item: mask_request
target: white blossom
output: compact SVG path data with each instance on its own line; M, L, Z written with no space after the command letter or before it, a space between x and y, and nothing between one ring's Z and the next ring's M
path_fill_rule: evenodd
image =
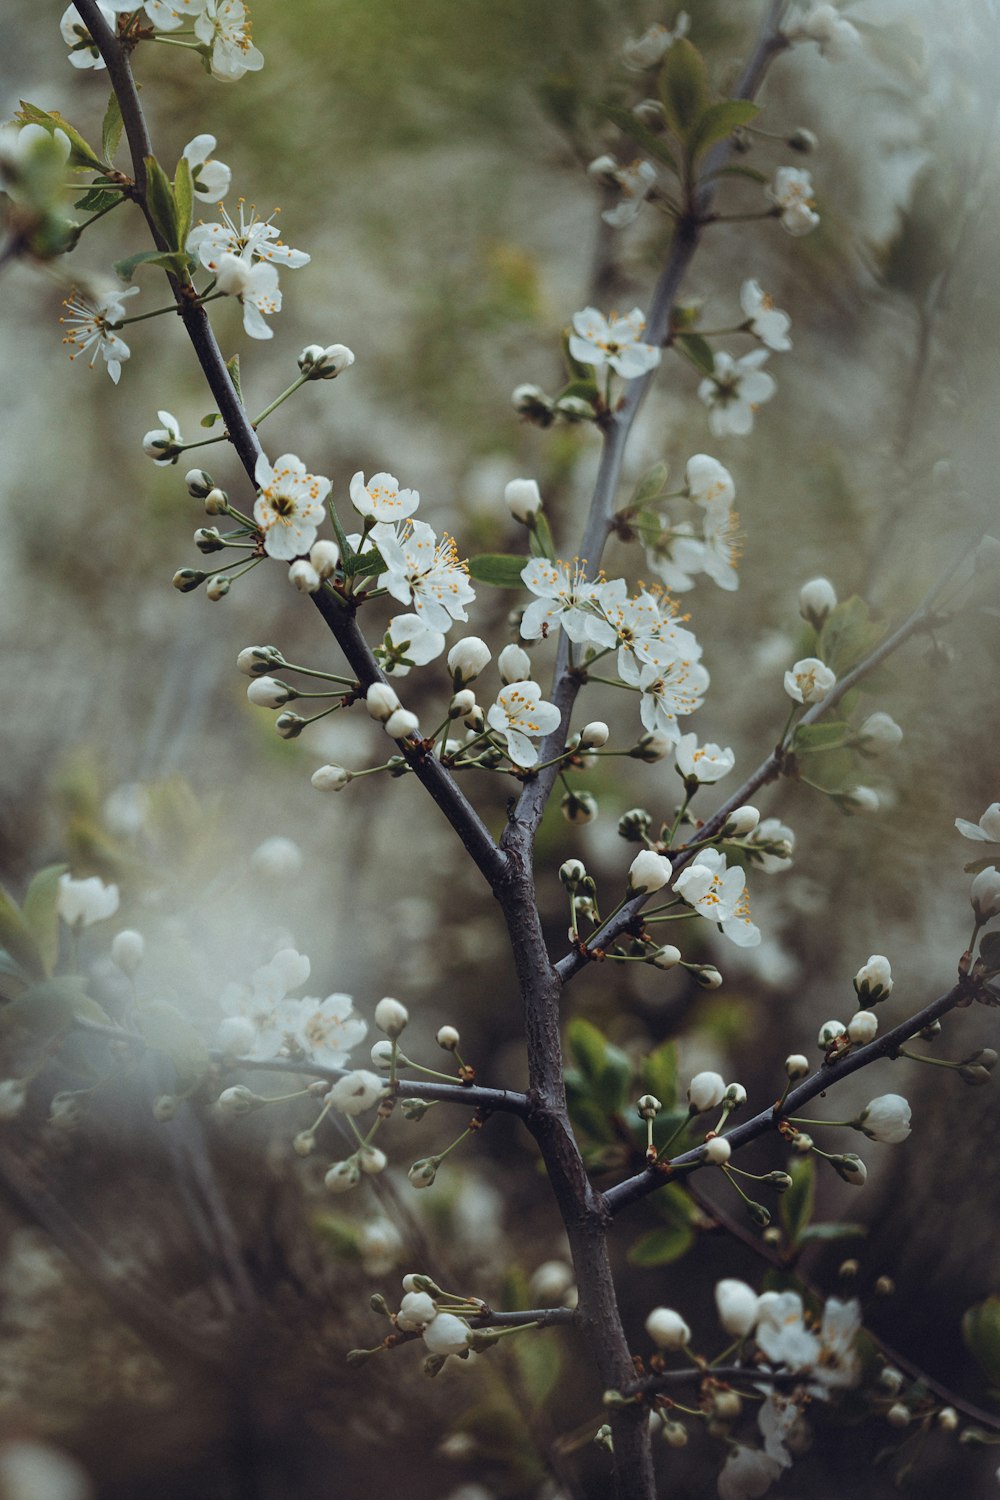
M685 778L695 778L701 784L714 783L728 774L735 766L735 754L730 748L723 749L713 742L699 746L697 736L692 733L682 736L677 742L675 756L677 768Z
M355 363L355 354L348 346L337 343L326 346L312 344L305 347L298 357L298 365L301 373L312 379L332 380L336 378Z
M710 511L728 512L735 498L735 485L729 470L710 455L698 453L689 458L686 467L686 482L690 499Z
M308 550L315 540L317 528L325 515L323 503L332 488L329 478L308 474L301 460L293 454L283 454L271 465L262 453L255 465L255 479L259 492L254 507L254 518L264 535L264 549L270 556L289 561Z
M791 321L789 315L777 308L772 298L766 294L756 280L750 279L743 283L740 295L741 307L747 319L750 331L754 333L768 349L778 352L788 351L792 346L788 333Z
M1000 914L1000 871L991 866L979 872L971 882L970 895L974 913L978 922L983 923Z
M102 70L106 65L89 31L83 22L75 5L70 4L63 14L60 23L60 31L63 39L70 47L69 61L76 68ZM116 31L116 10L124 8L98 0L98 8L112 31Z
M198 134L184 148L182 155L191 168L194 186L194 196L201 201L219 203L229 190L232 175L229 167L212 156L218 142L212 134Z
M771 183L765 188L766 197L781 210L780 221L785 230L794 236L802 236L814 229L821 222L816 212L811 177L808 171L789 167L779 167L775 173Z
M725 1331L735 1337L746 1337L756 1325L759 1297L748 1284L739 1280L727 1278L718 1282L715 1287L715 1300L720 1323Z
M491 660L491 651L485 641L475 636L461 638L452 646L447 657L447 666L452 675L454 686L459 689L476 680Z
M588 307L572 316L573 331L569 339L569 352L573 359L599 368L607 364L625 379L635 378L656 367L660 363L661 349L642 341L646 320L640 309L635 307L628 315L620 316L613 312L606 318L594 308Z
M368 1110L383 1097L385 1089L384 1082L374 1073L362 1069L348 1072L334 1084L326 1097L337 1110L350 1116L356 1116Z
M148 0L144 0L144 8L149 19L157 30L167 31L176 30L195 17L204 10L207 0Z
M801 588L799 598L799 613L815 630L819 631L832 611L837 607L838 600L836 592L830 581L824 577L818 577L806 582Z
M239 201L239 217L237 223L225 208L220 209L220 221L197 224L189 233L185 246L188 253L197 258L206 269L217 272L222 257L227 254L235 255L248 262L262 261L292 269L300 268L310 262L310 255L282 243L278 229L270 220L260 220L252 206L247 214L244 199Z
M402 677L408 675L413 666L423 666L441 655L445 647L445 635L439 630L430 628L425 620L415 613L392 617L386 632L392 647L392 656L380 649L376 649L376 655L385 657L383 667L387 676Z
M146 455L154 459L157 466L167 466L175 463L179 455L171 451L177 444L183 444L183 439L177 419L167 410L160 410L156 413L162 425L159 429L152 429L145 434L142 441L143 450Z
M537 481L527 478L516 478L506 484L504 492L504 500L512 516L523 523L530 523L543 505Z
M681 1315L674 1310L661 1306L652 1310L645 1320L645 1328L648 1335L660 1348L672 1350L681 1349L690 1343L691 1331Z
M821 56L831 61L844 61L856 53L861 47L861 35L851 22L839 14L835 6L829 3L819 3L813 5L801 22L789 31L788 35L794 39L811 40L817 42Z
M640 159L622 167L615 166L607 177L621 189L621 200L612 208L603 211L601 217L609 225L616 228L625 228L637 219L646 200L656 186L658 175L655 167L650 162Z
M626 66L634 71L646 71L660 62L675 40L686 35L690 25L687 13L679 12L672 30L660 23L652 24L640 37L627 40L622 47L622 58Z
M533 558L524 567L521 576L526 588L536 596L524 612L520 628L522 638L529 640L546 638L552 630L561 628L570 640L577 643L598 638L595 632L595 612L605 585L586 577L586 563L557 561L553 562L545 558Z
M110 917L117 911L120 903L119 890L116 884L106 884L97 876L81 879L74 879L64 872L58 879L57 913L69 927L83 928Z
M531 662L528 653L516 643L510 643L499 652L497 665L501 680L505 685L515 682L529 680L531 671Z
M703 1113L718 1107L724 1098L726 1089L725 1082L721 1075L713 1071L703 1071L693 1077L687 1089L687 1097L693 1112Z
M533 738L541 738L558 728L561 716L557 707L541 698L541 687L531 680L521 680L502 687L495 702L487 712L487 723L503 737L507 745L507 752L514 764L526 768L534 765L538 759L538 750L529 742Z
M287 1038L315 1063L328 1067L340 1067L345 1065L352 1050L363 1041L368 1029L365 1021L354 1014L352 998L347 994L334 993L321 1000L307 997L300 1000L287 1002L282 1015Z
M681 660L696 661L701 657L701 647L693 633L678 623L671 611L670 601L659 598L658 593L643 590L634 598L628 598L625 580L616 579L600 587L595 601L601 616L591 619L588 628L590 639L607 648L618 645L618 671L625 681L636 683L642 666L651 664L666 667Z
M762 820L750 838L746 855L761 872L773 874L791 867L796 840L793 830L775 817Z
M767 349L756 349L738 359L723 350L714 355L713 373L702 380L698 389L699 398L709 407L709 425L713 436L746 435L752 430L755 413L760 406L772 398L777 388L774 378L761 368L769 356Z
M827 697L837 681L836 674L818 658L808 657L798 661L784 675L784 688L789 697L801 704L821 702Z
M419 492L411 489L400 489L398 480L392 475L381 471L375 474L365 483L363 471L357 471L350 482L350 499L355 510L362 516L378 522L392 523L404 520L414 514L419 505Z
M955 819L955 826L964 837L976 841L1000 843L1000 802L993 802L986 810L977 823L974 824L964 819Z
M736 1442L729 1449L724 1466L719 1475L717 1486L719 1500L757 1500L781 1477L783 1465L764 1451Z
M393 534L388 527L373 534L387 569L379 578L379 585L403 603L412 603L413 608L429 627L447 633L454 621L468 619L464 606L476 597L469 582L467 566L459 559L455 540L445 533L439 543L430 525L419 521L407 521L399 534Z
M250 859L251 869L258 875L267 880L283 880L292 879L301 872L303 865L303 856L300 848L292 839L278 835L263 840L252 853Z
M282 295L278 286L278 275L273 265L261 262L253 263L227 251L219 257L216 269L217 288L222 294L235 296L242 305L245 332L251 337L261 340L273 338L273 330L264 319L281 310Z
M668 858L651 850L642 850L635 857L629 869L629 888L636 892L652 893L663 888L669 881L672 871L672 864Z
M210 63L213 76L223 81L236 81L246 73L261 70L264 60L263 56L250 40L250 23L243 0L209 0L195 21L195 33L201 42L211 48Z
M619 664L619 674L625 682L638 686L641 690L640 717L644 727L652 733L660 732L676 743L680 737L677 717L690 715L701 706L710 681L708 671L698 661L678 660L665 665L649 664L638 670L630 663Z
M70 355L72 361L95 345L89 364L92 369L99 354L103 358L112 381L117 384L120 378L121 367L130 357L130 348L114 330L125 316L124 301L128 298L139 294L139 287L108 290L102 296L89 299L75 290L64 303L68 314L59 320L67 330L63 336L63 343L73 346Z
M440 1312L424 1330L423 1339L426 1347L432 1354L443 1355L452 1355L459 1354L468 1347L469 1325L452 1313Z
M862 1131L868 1138L890 1144L901 1143L910 1133L911 1110L908 1102L903 1096L896 1094L885 1094L869 1102L855 1123L856 1128Z
M704 918L719 925L724 935L737 945L743 947L756 946L761 940L760 930L750 920L749 896L746 888L744 871L738 866L728 867L725 855L715 848L708 848L698 852L693 863L688 866L675 878L673 889Z
M802 1298L794 1291L781 1292L764 1292L759 1299L755 1339L768 1360L775 1364L783 1364L795 1370L810 1370L818 1361L820 1353L820 1340L805 1326Z
M392 738L396 740L402 740L417 733L419 728L419 717L411 711L401 708L390 715L384 724L385 731Z

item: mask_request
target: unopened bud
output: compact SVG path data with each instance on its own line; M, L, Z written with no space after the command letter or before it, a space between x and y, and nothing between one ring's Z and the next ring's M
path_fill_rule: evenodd
M205 580L208 575L203 572L187 568L181 568L173 575L172 582L173 587L181 592L189 592L199 587Z
M648 956L647 962L660 970L669 970L675 967L682 961L681 951L675 945L663 945Z
M553 420L553 402L539 386L523 383L514 389L511 400L515 410L527 420L541 427L549 427Z
M228 493L217 487L213 487L205 497L204 504L205 511L209 515L219 515L226 514L228 510Z
M454 1026L444 1025L436 1032L436 1042L442 1049L453 1053L457 1050L460 1043L460 1034Z
M811 131L800 126L792 132L785 140L789 148L802 154L810 154L816 150L819 144L818 137Z
M292 712L286 711L278 716L274 724L275 729L279 736L287 740L297 738L306 726L307 720Z
M787 1077L793 1081L806 1076L810 1070L807 1058L801 1054L792 1054L787 1057L784 1064Z
M645 809L636 807L623 814L619 820L618 827L618 835L627 841L641 843L645 842L652 821L650 813Z
M656 1117L662 1108L662 1102L650 1093L639 1097L636 1107L639 1115L643 1120L650 1120Z
M746 805L735 809L729 816L723 828L723 836L731 838L745 837L754 832L760 822L760 815L759 810L752 806Z
M186 472L185 483L189 494L192 498L205 499L214 486L214 480L204 469L194 468Z
M572 824L577 825L587 824L595 819L598 814L598 805L596 800L589 792L582 792L570 791L565 794L561 802L561 809L563 817Z
M199 551L206 555L222 550L225 545L217 528L198 528L194 534L194 541Z
M211 601L219 601L227 596L231 588L231 580L227 575L218 574L209 579L206 588L206 594Z
M168 1094L162 1094L155 1100L152 1111L154 1119L162 1123L169 1121L175 1116L179 1102L176 1096Z

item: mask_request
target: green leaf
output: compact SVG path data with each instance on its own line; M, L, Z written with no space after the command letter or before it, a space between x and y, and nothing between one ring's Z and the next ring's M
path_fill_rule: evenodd
M647 504L661 497L665 491L669 474L669 467L666 462L660 461L648 470L639 480L629 504L636 509L640 510Z
M122 201L122 193L91 186L83 196L74 202L73 207L83 211L94 213L113 207Z
M114 263L115 272L123 280L130 282L137 267L146 265L162 267L175 275L180 275L189 270L193 263L185 251L143 251L137 252Z
M645 1088L660 1100L665 1109L671 1109L675 1101L676 1093L677 1055L676 1046L672 1041L664 1041L644 1059L642 1066L642 1077Z
M153 222L170 250L181 249L178 208L170 180L154 156L146 156L144 160L146 175L146 205Z
M802 1244L810 1241L827 1242L850 1238L863 1238L869 1233L865 1225L849 1222L823 1222L811 1224L804 1228L798 1237L798 1243Z
M608 1041L598 1028L584 1018L574 1018L567 1027L567 1044L594 1101L610 1116L623 1108L631 1076L631 1066L627 1055Z
M656 512L648 511L641 511L629 518L631 524L639 538L644 545L652 547L656 545L661 537L668 528L662 515Z
M535 524L529 535L531 551L536 556L543 557L551 561L555 560L555 547L554 540L548 520L543 511L539 510L535 515Z
M707 374L712 375L715 369L715 361L713 351L705 339L696 333L682 333L677 335L677 341L682 345L695 364Z
M680 176L680 169L675 156L663 138L647 128L631 111L614 105L606 105L601 112L639 145L645 153L666 166L676 175Z
M243 402L240 371L240 358L238 352L226 362L226 367L239 400Z
M22 913L35 941L42 959L45 975L51 975L58 956L59 936L59 921L57 909L60 876L68 870L66 864L57 864L43 869L36 874L29 885L23 904Z
M112 91L102 124L102 149L105 162L112 166L123 130L123 120L119 101L116 93Z
M0 943L31 978L40 979L46 976L45 962L35 938L22 912L5 891L0 887Z
M557 394L556 401L568 397L573 397L593 403L597 399L598 389L596 381L591 374L589 378L585 376L571 381Z
M217 422L221 420L221 414L217 412L213 412L208 414L200 420L200 427L207 429L212 428Z
M690 1224L676 1224L672 1226L653 1229L640 1236L627 1251L627 1260L631 1265L642 1268L653 1268L672 1263L683 1257L692 1246L695 1236Z
M659 76L659 92L668 124L673 132L688 145L698 123L710 105L710 92L704 59L695 46L684 37L675 41L666 54Z
M836 606L824 624L817 647L817 655L840 677L861 660L883 636L883 629L871 621L868 605L859 596L853 596Z
M65 975L45 979L31 986L4 1008L1 1014L5 1022L25 1028L43 1036L53 1036L69 1027L77 1016L108 1024L109 1018L102 1008L87 996L85 979L77 975Z
M21 99L20 106L16 119L24 123L35 123L41 125L52 133L57 129L61 130L70 141L69 165L79 170L101 169L103 164L98 156L76 129L72 126L57 112L46 111Z
M376 575L385 571L385 564L381 554L376 548L371 547L362 554L356 554L351 560L350 574L362 577Z
M562 1353L558 1339L550 1334L532 1331L518 1336L515 1340L515 1357L521 1382L534 1410L538 1410L552 1393L558 1384L562 1370Z
M792 749L797 754L813 753L840 748L850 733L850 725L840 721L799 725L794 732L792 740Z
M709 174L709 178L713 180L718 177L727 176L744 178L759 184L764 184L770 181L766 173L742 164L728 164Z
M1000 1297L994 1294L967 1310L962 1319L962 1335L967 1348L977 1361L992 1385L1000 1385Z
M136 1018L141 1034L151 1048L167 1055L175 1066L177 1092L186 1094L195 1088L209 1070L211 1060L205 1043L200 1034L183 1014L168 1002L152 1001L141 1006L137 1011Z
M177 242L180 247L185 244L193 223L194 193L193 174L189 163L183 155L177 163L173 185L173 193L177 214Z
M779 1212L782 1224L792 1245L798 1244L802 1234L811 1220L814 1203L815 1177L814 1165L811 1156L794 1156L789 1164L789 1172L793 1180L792 1185L779 1199Z
M693 156L706 150L719 141L724 139L739 127L749 124L759 112L759 106L750 101L734 99L719 102L709 106L699 118L689 141L689 150Z
M469 572L471 577L481 583L504 588L524 588L521 575L528 561L528 558L502 554L481 554L469 560Z

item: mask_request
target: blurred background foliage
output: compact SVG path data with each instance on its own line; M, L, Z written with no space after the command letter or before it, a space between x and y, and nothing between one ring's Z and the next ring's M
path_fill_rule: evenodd
M318 618L273 570L258 569L221 604L169 588L203 516L174 468L154 469L139 443L165 407L190 439L209 407L179 325L138 325L120 387L63 359L56 322L71 274L85 279L146 242L123 214L95 228L65 266L7 271L0 305L2 470L0 857L12 892L55 859L122 885L121 924L147 934L146 988L212 1030L220 992L291 939L312 957L315 986L351 991L362 1014L386 991L411 1005L418 1042L453 1021L484 1081L520 1084L524 1070L512 973L491 900L414 783L366 781L324 800L307 779L325 759L360 767L383 749L367 717L337 716L290 744L246 700L234 657L248 642L275 641L290 660L339 669ZM46 1134L44 1101L0 1143L28 1155L45 1193L4 1216L2 1430L53 1439L78 1455L103 1496L442 1496L605 1494L606 1467L586 1443L598 1397L561 1334L489 1355L434 1385L417 1376L411 1350L348 1372L342 1350L380 1337L366 1297L412 1268L513 1306L535 1268L565 1251L526 1137L500 1119L416 1202L403 1177L364 1185L364 1203L322 1199L322 1162L292 1156L299 1105L279 1106L224 1132L204 1119L211 1088L167 1127L149 1118L150 1077L93 1107L85 1130L67 1140ZM341 503L354 470L387 469L421 491L426 519L457 532L462 554L522 547L500 498L509 477L537 476L564 550L579 533L599 450L592 431L520 425L508 403L514 384L560 382L559 335L575 308L643 304L665 250L666 223L649 208L634 228L612 235L584 163L621 143L600 105L634 98L619 44L665 14L647 0L428 0L403 8L389 0L256 0L252 13L265 71L223 88L172 47L144 48L137 61L156 149L171 166L187 139L210 129L241 193L314 260L282 278L285 305L270 345L245 340L235 306L215 309L224 352L240 351L249 405L260 408L290 381L303 343L347 342L358 362L336 385L312 385L270 421L266 442L332 477ZM987 4L873 0L849 8L865 37L861 56L836 66L805 47L775 64L761 124L781 137L803 125L821 140L810 161L824 222L806 241L764 223L712 230L683 289L714 327L732 322L741 280L755 275L793 317L794 351L770 360L780 387L749 439L712 440L692 369L669 361L636 430L624 481L707 448L734 471L746 544L738 595L702 583L684 599L713 677L698 736L734 746L740 776L767 754L785 717L781 671L811 645L795 609L800 583L821 572L890 623L916 602L981 517L997 532L996 23ZM762 948L742 953L692 932L684 953L721 963L727 984L714 995L643 966L596 966L575 981L566 1012L610 1037L630 1088L650 1050L669 1042L682 1080L706 1065L745 1082L753 1104L776 1094L781 1059L851 1007L850 977L873 949L891 957L901 1014L948 986L969 925L956 815L973 818L997 796L996 589L991 578L937 637L912 644L872 683L864 706L890 710L907 736L895 759L858 772L885 795L877 818L849 820L808 788L783 782L760 805L796 829L795 868L750 881ZM965 1307L996 1290L997 1177L981 1161L1000 1119L993 1095L884 1067L843 1087L846 1109L890 1088L912 1095L916 1128L906 1147L871 1147L866 1194L820 1177L818 1215L876 1221L870 1239L807 1252L806 1269L833 1288L842 1254L858 1255L863 1296L887 1273L897 1290L869 1311L893 1344L976 1401L983 1383L957 1331ZM757 1257L666 1202L644 1204L620 1233L625 1311L636 1336L651 1304L674 1300L706 1327L715 1277L761 1274ZM539 837L540 895L557 955L567 926L558 861L581 854L611 905L631 851L615 834L619 815L638 802L669 818L679 786L671 768L602 762L586 782L602 806L595 824L573 830L552 809ZM8 0L0 20L4 117L23 96L99 135L105 78L66 66L54 8ZM852 1429L851 1444L819 1440L790 1483L808 1496L888 1494L894 1467L871 1468L882 1434ZM694 0L691 32L723 91L747 54L763 5ZM182 1323L228 1337L223 1367L181 1345L143 1342L107 1293L116 1280L142 1288ZM700 1441L669 1461L673 1496L706 1495L715 1459ZM502 646L513 595L481 588L473 629ZM449 1138L436 1113L389 1145L398 1167ZM959 1458L935 1438L912 1476L915 1494L934 1494ZM294 840L303 859L279 877L249 857L267 836ZM114 1011L114 978L97 928L86 944L93 993ZM980 1011L947 1025L948 1054L994 1040ZM104 1248L117 1269L98 1285L61 1212ZM222 445L203 460L239 503L249 491ZM441 701L444 679L432 669L405 684L408 707ZM635 1246L664 1230L686 1259L650 1267ZM755 140L750 161L768 173L791 157L779 141ZM619 1172L631 1148L615 1124L597 1148ZM506 790L488 781L476 794L499 830ZM733 210L757 208L756 188L732 185ZM638 573L634 554L612 547L607 567ZM153 274L140 271L143 309L162 296ZM621 710L594 688L586 716ZM759 1147L757 1171L784 1164L775 1147ZM985 1480L963 1467L968 1495Z

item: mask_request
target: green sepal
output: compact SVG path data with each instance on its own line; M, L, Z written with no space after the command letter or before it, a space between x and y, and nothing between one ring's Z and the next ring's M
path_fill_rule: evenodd
M697 48L685 37L674 41L664 59L659 76L659 93L669 127L679 139L689 146L697 125L710 106L710 92L705 62Z
M469 560L469 575L478 582L501 588L523 588L522 573L528 561L526 557L503 554L481 554Z
M190 270L194 264L190 256L182 250L173 251L147 251L137 252L114 263L114 271L123 281L131 281L136 269L144 265L161 267L176 276L181 276Z
M123 130L123 119L119 101L116 93L112 91L102 123L102 149L105 163L110 167L113 163Z
M761 185L765 184L770 180L767 174L755 168L742 164L734 164L730 163L716 170L708 175L711 180L724 176L743 178Z
M217 412L211 412L202 418L199 425L203 428L207 429L211 429L217 422L221 420L221 414Z
M104 164L80 133L57 112L46 111L22 99L16 118L19 122L40 124L52 134L57 129L62 131L69 139L71 148L68 163L70 167L79 170L101 170Z

